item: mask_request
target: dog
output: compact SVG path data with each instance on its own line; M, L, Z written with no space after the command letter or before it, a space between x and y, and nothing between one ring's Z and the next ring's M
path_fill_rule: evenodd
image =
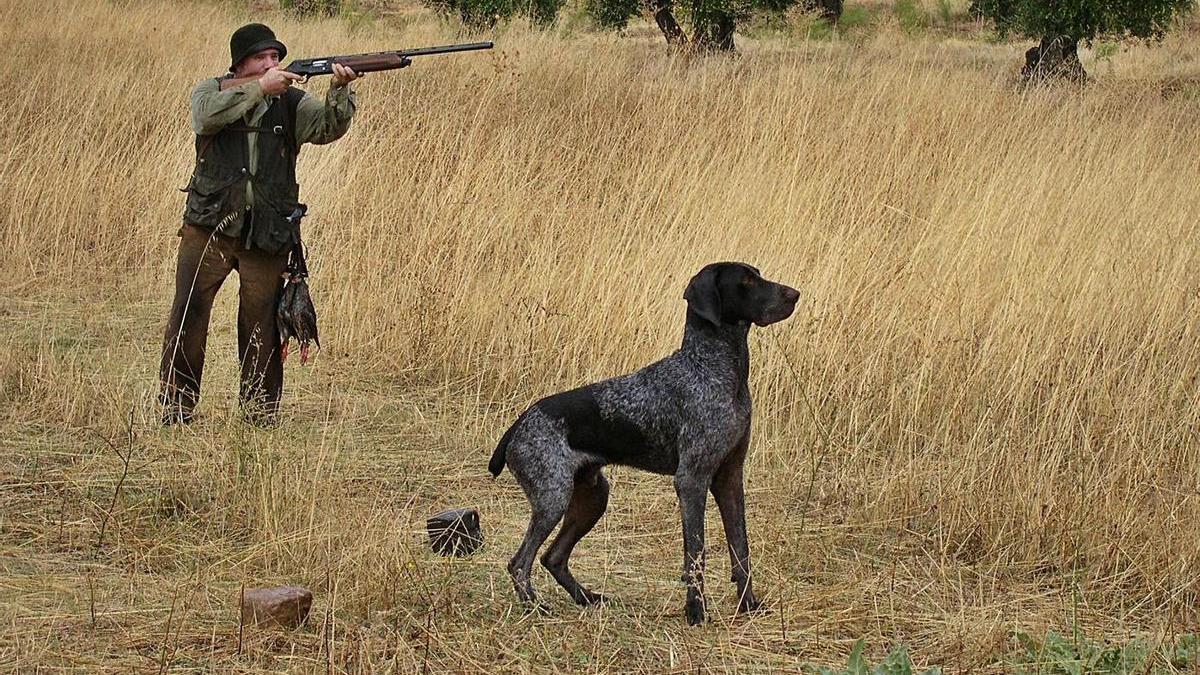
M580 606L605 601L605 597L584 587L573 577L567 562L575 546L596 524L606 509L610 487L601 469L608 464L625 465L672 477L681 507L684 545L683 580L687 585L685 616L691 626L706 621L704 594L704 512L707 492L711 491L719 507L731 558L732 578L739 594L738 613L755 611L761 606L753 590L745 520L743 466L750 440L751 400L748 384L749 354L747 339L751 324L766 326L790 317L800 296L794 288L764 279L756 268L743 263L725 262L706 265L690 281L683 296L687 306L682 346L675 353L638 371L543 398L524 411L500 439L488 466L495 478L508 466L527 496L533 513L523 541L507 567L519 599L528 604L537 603L530 572L538 550L561 519L561 530L541 558L541 563Z

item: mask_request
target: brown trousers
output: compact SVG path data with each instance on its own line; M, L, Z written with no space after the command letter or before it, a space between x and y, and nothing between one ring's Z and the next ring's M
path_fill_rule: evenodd
M238 354L241 366L240 402L246 414L254 421L274 422L282 392L283 374L276 310L283 283L282 275L286 267L287 254L272 255L256 249L246 249L240 239L215 233L193 225L185 225L181 228L174 297L166 330L161 365L161 397L165 422L189 422L199 399L210 316L214 298L225 279L233 269L239 273Z

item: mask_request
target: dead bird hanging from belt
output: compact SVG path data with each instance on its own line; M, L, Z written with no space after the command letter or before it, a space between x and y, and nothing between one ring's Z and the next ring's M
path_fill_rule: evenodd
M304 256L303 245L298 236L297 241L289 255L287 266L283 274L284 284L277 309L277 322L281 343L281 360L285 361L289 351L290 338L295 338L299 346L301 365L308 361L310 343L315 343L319 350L320 346L318 335L316 312L307 285L308 270ZM306 211L306 205L300 204L288 218L298 231L300 222Z

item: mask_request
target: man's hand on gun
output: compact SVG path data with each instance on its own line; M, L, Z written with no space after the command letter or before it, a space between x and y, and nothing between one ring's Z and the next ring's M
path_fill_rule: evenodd
M350 68L336 62L332 64L333 71L332 86L337 87L343 86L357 79L361 76Z
M292 84L303 80L301 76L282 69L277 66L266 71L258 80L265 95L272 96L282 95L288 88Z

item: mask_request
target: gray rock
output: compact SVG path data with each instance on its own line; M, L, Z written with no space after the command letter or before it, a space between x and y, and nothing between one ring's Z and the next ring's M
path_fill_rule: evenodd
M313 602L313 593L305 588L295 586L284 587L245 589L241 605L242 621L247 625L272 623L288 628L294 628L304 623L307 618Z

